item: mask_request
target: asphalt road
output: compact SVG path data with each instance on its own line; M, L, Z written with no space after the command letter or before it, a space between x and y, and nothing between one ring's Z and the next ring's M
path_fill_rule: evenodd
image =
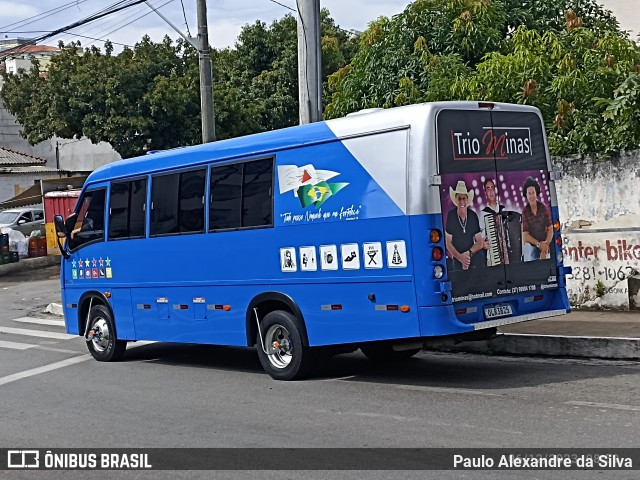
M59 284L53 268L33 275L0 279L0 448L210 447L576 447L637 447L640 428L640 365L636 362L590 361L498 357L423 352L410 361L392 365L375 365L359 353L338 356L321 367L317 376L302 382L276 382L263 372L254 351L236 348L155 343L134 346L120 363L98 363L88 356L83 338L51 338L46 332L64 334L58 318L41 314L42 308L51 301L59 301ZM322 472L305 472L307 478L511 478L637 478L637 472L474 472ZM181 472L99 472L100 478L300 478L275 459L263 472ZM82 472L0 472L1 478L87 478Z

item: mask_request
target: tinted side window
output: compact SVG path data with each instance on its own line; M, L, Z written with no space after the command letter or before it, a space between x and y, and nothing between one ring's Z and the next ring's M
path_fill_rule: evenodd
M33 217L34 221L36 221L43 220L44 218L43 212L41 211L34 211L33 213Z
M206 169L191 171L167 175L153 176L152 187L151 235L156 235L201 232L204 230L204 200L206 180Z
M209 225L210 230L234 228L239 228L241 224L242 198L242 164L235 164L211 168L210 191L210 202Z
M123 182L121 183L113 183L111 186L110 194L109 235L109 239L122 238L129 238L128 227L129 201L129 182Z
M204 229L204 200L206 180L206 170L198 170L182 173L180 181L180 199L179 222L181 233L194 232L202 232Z
M146 212L147 188L147 179L141 179L130 182L130 202L129 225L130 238L139 237L144 237L146 234L145 228L146 220L145 216Z
M265 159L265 160L250 162L244 164L242 226L246 227L272 225L272 179L273 163L272 159Z
M75 226L68 239L70 250L76 249L87 243L104 239L104 220L105 198L105 188L99 190L87 191L79 201L78 213Z
M178 214L179 198L180 174L172 174L168 175L161 175L152 177L152 184L151 199L152 203L150 233L152 235L158 235L175 233L179 232Z
M273 194L272 190L273 166L273 158L211 168L209 230L214 230L246 227L269 226L273 223L272 214Z
M111 184L110 205L109 239L130 238L140 238L145 236L146 178L128 182L119 182Z

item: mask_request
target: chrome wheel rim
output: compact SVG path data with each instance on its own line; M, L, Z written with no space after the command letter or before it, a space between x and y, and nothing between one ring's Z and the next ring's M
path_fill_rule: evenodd
M270 363L275 367L279 369L286 368L290 363L293 357L293 345L288 330L283 326L279 324L275 324L268 329L265 336L265 343Z
M97 352L104 352L108 347L110 339L110 334L109 327L107 323L103 318L99 318L99 319L95 321L92 328L93 334L92 339L92 343Z

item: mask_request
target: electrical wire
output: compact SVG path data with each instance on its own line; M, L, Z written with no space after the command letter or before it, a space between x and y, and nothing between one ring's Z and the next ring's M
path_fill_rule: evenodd
M0 27L0 29L4 29L16 25L24 26L54 15L74 6L84 3L89 0L76 0L62 5L25 19Z
M2 59L19 52L25 49L25 47L34 45L42 41L68 31L72 29L86 24L130 7L143 3L146 0L130 0L128 1L121 1L97 12L90 16L66 26L55 30L51 32L32 39L28 42L22 45L7 49L0 52L0 59Z
M189 28L186 16L186 14L183 0L181 0L182 9L185 22L186 29L187 31L187 35L190 39L191 38L191 34Z

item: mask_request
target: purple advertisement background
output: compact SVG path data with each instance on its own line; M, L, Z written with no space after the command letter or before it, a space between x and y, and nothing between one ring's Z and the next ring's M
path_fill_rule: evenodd
M496 184L499 204L504 205L506 210L522 213L527 204L522 192L522 188L525 181L530 176L537 180L540 186L540 194L537 199L551 210L548 177L548 173L542 170L532 170L530 171L513 171L497 173L491 172L468 173L462 174L455 173L442 175L441 196L442 211L445 224L448 212L455 208L450 196L450 188L454 189L458 181L463 180L469 190L474 190L474 197L469 207L482 219L482 209L488 205L484 189L484 182L488 179L492 179Z

